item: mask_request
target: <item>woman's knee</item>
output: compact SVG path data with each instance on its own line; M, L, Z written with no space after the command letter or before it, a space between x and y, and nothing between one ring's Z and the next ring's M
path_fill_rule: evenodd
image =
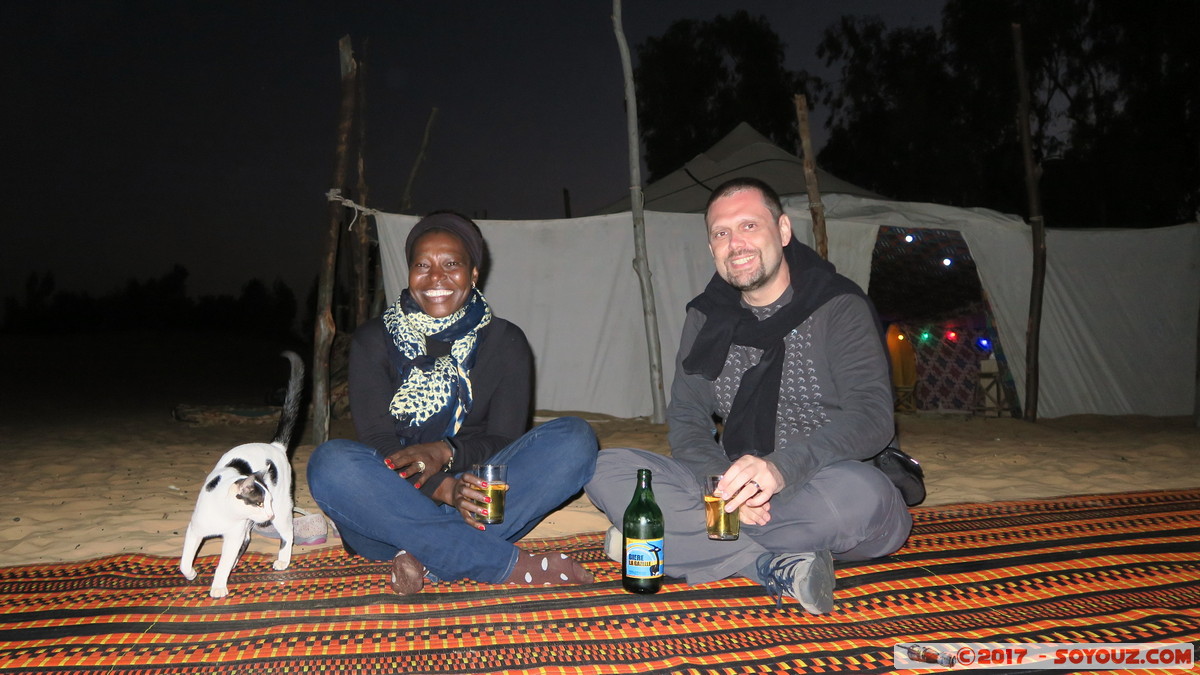
M598 449L598 441L592 427L583 419L576 417L560 417L545 424L538 428L540 436L552 435L554 452L557 461L568 464L579 470L586 470L589 476L595 467Z
M313 451L309 459L307 466L307 470L309 475L320 472L328 467L331 462L335 461L335 458L345 452L347 440L341 439L334 439L325 442L317 446Z
M554 419L538 427L537 432L541 435L547 435L552 434L558 437L556 441L562 446L589 452L594 455L598 448L598 440L592 427L583 418L567 416Z
M311 492L319 499L327 490L343 480L349 457L357 453L374 452L370 448L355 441L344 439L334 439L317 446L308 460L306 473Z

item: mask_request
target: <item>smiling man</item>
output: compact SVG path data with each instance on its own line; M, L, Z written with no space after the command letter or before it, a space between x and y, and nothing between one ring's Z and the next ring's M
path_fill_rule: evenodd
M664 513L666 574L697 584L738 574L759 581L781 604L783 595L794 597L809 613L820 614L833 610L834 560L863 560L890 554L905 543L912 521L898 488L868 460L886 448L895 435L889 367L878 320L865 293L807 247L793 240L791 222L774 190L757 179L739 178L717 187L709 198L705 220L716 273L704 291L688 305L668 412L671 458L631 448L603 449L587 493L596 505L619 524L639 467L652 469L657 502ZM720 475L728 512L739 511L742 536L733 542L708 539L700 483L706 475ZM611 542L621 539L615 529L609 532ZM723 423L718 434L713 418Z
M791 223L787 215L773 210L759 191L747 188L730 194L710 204L706 218L708 226L709 246L719 275L730 285L742 292L743 298L750 306L764 306L780 297L788 286L788 268L783 256L783 248L791 241Z

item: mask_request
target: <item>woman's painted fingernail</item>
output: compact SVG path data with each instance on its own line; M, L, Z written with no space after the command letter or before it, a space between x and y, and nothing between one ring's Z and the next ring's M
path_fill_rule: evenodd
M485 490L488 486L488 483L485 481L481 481L481 487L485 488Z
M488 515L488 509L485 508L480 511L481 515Z
M485 497L485 502L490 504L492 502L492 498L490 497Z
M388 459L385 458L385 465L392 469L396 468L392 460Z
M408 477L407 473L403 472L400 472L399 474L401 478L406 478Z

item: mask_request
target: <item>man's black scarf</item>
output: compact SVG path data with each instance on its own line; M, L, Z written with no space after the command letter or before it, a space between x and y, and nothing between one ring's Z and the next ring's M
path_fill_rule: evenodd
M782 250L789 267L793 296L790 302L766 319L760 321L752 312L741 304L741 292L715 273L703 293L687 304L706 315L706 321L682 364L686 374L699 374L706 379L715 380L723 370L730 346L736 344L763 350L761 361L744 373L725 423L722 444L731 462L743 455L765 456L774 451L779 392L785 355L784 337L832 298L846 293L868 298L857 284L836 272L835 267L821 258L811 249L793 240Z

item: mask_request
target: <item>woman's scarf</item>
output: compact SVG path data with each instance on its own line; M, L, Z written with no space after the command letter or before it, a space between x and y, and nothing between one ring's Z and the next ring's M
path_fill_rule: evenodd
M383 312L382 320L396 348L390 351L391 360L399 372L401 382L388 409L397 422L397 433L407 445L439 440L456 435L472 406L472 390L469 376L475 362L479 333L493 319L490 307L481 293L475 288L463 307L446 317L435 318L424 313L406 288L396 303Z
M830 299L843 294L865 295L857 284L836 272L834 266L820 257L811 249L792 240L782 251L788 264L793 295L791 301L769 317L761 321L741 303L741 292L715 273L703 293L689 303L688 308L695 308L706 315L706 321L682 364L686 374L699 374L707 380L714 380L720 375L732 343L764 350L761 359L744 373L724 426L722 445L731 461L745 454L764 456L774 452L779 393L785 356L784 337Z

